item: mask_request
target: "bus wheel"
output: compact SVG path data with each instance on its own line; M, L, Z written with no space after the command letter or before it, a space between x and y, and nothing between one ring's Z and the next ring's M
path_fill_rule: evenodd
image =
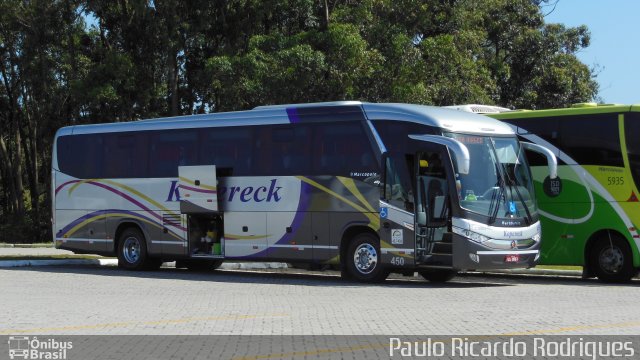
M146 243L143 235L140 230L131 227L124 230L120 237L118 245L118 263L119 267L129 270L143 270L148 268L149 262L147 255Z
M191 271L211 271L216 269L220 267L222 263L222 260L198 259L191 259L187 260L181 260L179 263L180 267L184 267ZM178 267L178 262L176 262L176 267Z
M443 283L448 281L455 277L458 271L452 270L423 270L418 273L425 279L431 282L438 283Z
M610 235L601 237L592 248L590 254L590 263L592 268L592 272L602 281L607 282L628 282L635 274L632 262L632 254L628 244L624 239L614 235Z
M356 280L363 282L376 282L383 281L388 276L388 272L380 263L380 258L379 241L374 235L364 233L357 236L354 239L349 245L347 260L347 269L350 276Z

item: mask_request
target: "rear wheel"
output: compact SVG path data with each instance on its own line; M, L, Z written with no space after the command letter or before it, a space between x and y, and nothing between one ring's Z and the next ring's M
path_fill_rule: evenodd
M139 229L133 227L129 227L123 231L119 239L118 246L118 266L128 270L143 270L148 268L152 260L148 258L145 237Z
M431 282L438 283L443 283L448 281L455 277L458 271L452 270L423 270L418 273L425 279Z
M388 270L384 268L381 264L379 241L376 237L370 234L359 234L349 245L346 263L348 274L354 279L363 282L379 282L385 280L388 275Z
M635 272L632 261L632 252L626 240L616 235L607 234L600 237L591 249L589 262L591 267L591 272L597 276L601 281L608 282L627 282L634 276Z

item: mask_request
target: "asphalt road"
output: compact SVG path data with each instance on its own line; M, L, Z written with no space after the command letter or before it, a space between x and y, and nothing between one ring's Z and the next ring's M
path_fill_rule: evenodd
M582 334L640 334L640 307L636 301L640 296L640 280L624 285L607 285L594 280L571 278L460 275L447 284L434 284L413 278L393 278L382 284L361 284L342 280L334 273L327 273L284 270L258 271L221 270L207 273L195 273L166 267L154 272L129 272L113 267L53 266L43 267L0 269L0 335L33 334L94 334L127 335L135 334L202 335L447 335Z

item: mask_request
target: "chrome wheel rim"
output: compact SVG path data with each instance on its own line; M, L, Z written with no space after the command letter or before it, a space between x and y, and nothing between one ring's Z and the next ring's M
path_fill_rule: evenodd
M365 243L358 246L354 253L354 263L356 268L360 273L365 275L373 272L377 265L378 257L376 249L370 244Z
M141 250L140 241L135 237L128 237L125 241L123 247L123 255L125 259L128 263L136 263L140 258L140 248Z
M612 274L618 273L622 270L624 263L624 256L621 249L618 247L612 247L614 246L603 249L600 253L599 259L600 267L606 272Z

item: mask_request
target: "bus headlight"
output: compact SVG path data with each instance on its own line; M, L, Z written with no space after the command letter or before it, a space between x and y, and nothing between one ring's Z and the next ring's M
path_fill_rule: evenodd
M534 242L539 242L541 238L541 233L537 232L539 233L536 233L533 237L532 235L532 240L536 241Z
M490 238L481 234L465 229L461 229L454 227L453 232L457 234L465 237L477 243L481 244L485 242L490 240Z
M489 240L490 240L490 238L481 234L471 231L466 231L465 234L466 237L475 242L479 243L483 243Z

